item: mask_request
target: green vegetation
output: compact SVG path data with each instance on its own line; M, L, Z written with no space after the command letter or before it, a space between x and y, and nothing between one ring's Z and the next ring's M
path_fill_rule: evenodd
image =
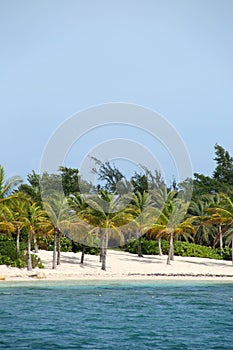
M3 166L0 166L0 264L22 267L26 266L29 271L36 266L42 267L41 262L33 252L37 253L39 249L53 250L53 268L60 264L60 251L82 251L81 263L84 263L84 253L99 254L102 262L102 269L106 270L106 257L108 245L124 245L129 252L137 253L139 258L144 254L164 254L168 255L167 263L170 264L175 255L202 257L220 259L233 259L233 158L221 145L215 144L215 156L216 166L212 176L194 173L192 200L190 200L192 180L188 178L178 185L174 180L170 187L166 185L161 175L156 169L152 172L144 168L144 174L136 173L128 180L116 166L93 159L98 169L93 169L100 183L96 188L81 179L78 169L60 167L58 174L52 174L44 173L41 177L33 171L27 178L28 182L24 183L17 177L6 179ZM81 186L84 191L89 193L88 197L83 196L80 190ZM65 196L61 196L59 190L62 184Z
M192 243L180 241L174 241L174 254L178 256L197 257L203 258L231 260L231 249L228 247L225 248L222 257L220 254L220 250ZM157 241L149 240L145 238L141 238L142 252L143 255L159 255L159 250L158 243ZM138 240L134 239L129 242L125 249L127 251L136 255L138 251ZM162 254L167 255L169 251L169 242L166 240L161 240Z
M22 242L21 247L21 252L17 254L16 246L16 242L12 237L8 237L4 234L0 235L0 265L3 264L14 267L22 268L27 266L27 255L23 249L24 244ZM33 268L37 267L42 268L44 267L39 257L33 254L32 255L32 266Z

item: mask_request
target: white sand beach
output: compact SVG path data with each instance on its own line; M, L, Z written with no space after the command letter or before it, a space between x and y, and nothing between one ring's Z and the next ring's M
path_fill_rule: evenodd
M53 281L66 280L117 280L170 279L197 279L225 281L233 281L233 267L231 261L216 260L203 258L181 257L175 256L175 260L171 262L171 266L166 264L166 256L157 256L147 255L141 258L136 255L125 252L113 250L108 250L107 257L107 271L101 270L101 264L98 256L88 255L86 253L84 264L80 266L81 253L61 252L61 264L54 271L52 268L52 251L40 250L38 254L44 265L44 269L35 268L31 273L26 268L21 269L0 265L0 276L7 281L30 281L33 279L39 280L44 279Z

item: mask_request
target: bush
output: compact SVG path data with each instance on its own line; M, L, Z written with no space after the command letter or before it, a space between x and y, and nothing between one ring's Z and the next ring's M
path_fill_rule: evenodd
M222 259L222 258L217 249L213 249L213 248L186 242L176 241L174 243L174 251L175 255L182 256L193 257L197 257L215 259Z
M17 254L16 247L16 243L14 239L10 238L6 235L0 235L0 265L5 265L14 267L23 268L27 266L27 254L25 250L22 249L25 248L25 245L21 245L21 249L20 254ZM44 267L39 257L33 254L32 255L32 266L33 268L37 267L42 268Z
M142 254L154 255L158 255L159 254L158 243L157 241L145 239L146 238L141 238ZM126 247L126 251L136 254L138 253L138 239L134 239L129 241L127 246ZM161 242L162 250L164 254L167 254L169 249L169 244L166 240L162 240Z
M54 244L54 240L53 236L49 237L39 237L37 240L38 245L39 249L43 249L45 250L52 251L53 249ZM63 236L62 236L60 240L61 248L61 252L71 252L72 250L72 244L70 240Z
M222 256L224 260L232 260L232 249L230 247L226 246L226 248L225 246L222 253L224 254ZM219 251L219 255L220 253L220 249L218 249Z
M227 247L224 248L222 257L219 249L213 249L213 248L186 242L178 241L174 241L174 254L179 256L194 257L217 259L231 260L231 248ZM142 249L142 253L145 255L149 254L150 255L155 255L159 254L158 246L158 242L153 240L148 240L144 238L141 238ZM133 240L129 241L126 247L126 251L132 253L137 254L138 250L138 238ZM163 254L167 255L169 250L169 242L165 240L162 240L161 243Z

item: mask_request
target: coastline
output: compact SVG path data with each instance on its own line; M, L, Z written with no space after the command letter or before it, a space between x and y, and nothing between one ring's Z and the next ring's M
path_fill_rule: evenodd
M108 250L107 255L107 271L101 270L101 264L98 256L89 255L85 255L84 265L80 265L81 253L61 252L61 265L57 266L57 269L52 270L52 251L48 251L40 250L38 254L45 268L41 269L37 268L30 272L26 268L22 269L0 265L0 274L3 278L0 282L10 281L13 282L20 281L24 282L29 281L81 281L93 281L157 281L161 280L184 281L204 281L233 282L233 267L231 261L218 260L202 258L184 257L175 256L175 260L171 262L171 266L166 264L166 260L167 256L149 255L140 258L136 255L131 253L113 250Z

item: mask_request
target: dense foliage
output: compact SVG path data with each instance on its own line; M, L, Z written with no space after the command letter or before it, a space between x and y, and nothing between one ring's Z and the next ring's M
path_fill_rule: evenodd
M192 243L180 241L174 241L174 251L175 255L179 256L196 257L204 258L217 259L231 260L231 250L227 247L223 250L223 254L221 257L219 249L213 249L213 248L200 245ZM153 240L149 240L144 238L141 239L142 251L143 255L158 255L159 253L158 242ZM131 240L125 248L125 250L131 253L136 254L138 253L138 239L133 239L135 240ZM167 255L169 250L169 243L166 239L161 241L162 250L163 254Z
M2 264L15 267L22 268L27 266L27 255L24 249L22 249L20 253L17 253L16 248L16 244L15 240L11 237L7 237L7 236L2 234L1 236L0 234L0 265ZM43 265L39 257L34 254L32 254L32 267L34 268L36 267L43 268ZM21 243L21 248L25 248L25 244Z

